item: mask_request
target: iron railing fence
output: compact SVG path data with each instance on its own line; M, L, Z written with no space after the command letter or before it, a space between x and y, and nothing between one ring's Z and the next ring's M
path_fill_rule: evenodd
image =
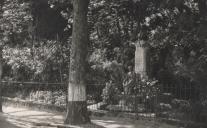
M105 84L88 84L89 88L87 88L88 92L87 98L88 108L91 111L95 111L106 112L110 114L114 114L117 116L129 116L137 119L141 118L160 119L177 120L188 121L192 121L207 122L207 101L201 98L202 92L203 91L201 87L192 85L184 85L180 86L174 85L164 85L153 91L148 88L139 88L132 94L128 94L121 92L117 93L115 92L104 94L102 88ZM31 102L32 101L40 103L64 107L62 108L66 108L67 100L67 84L63 83L50 83L28 82L2 82L2 96L5 97L19 99Z

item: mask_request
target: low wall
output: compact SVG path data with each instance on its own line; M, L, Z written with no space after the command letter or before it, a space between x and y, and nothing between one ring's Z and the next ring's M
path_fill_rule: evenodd
M6 106L24 107L35 110L42 110L46 111L59 112L66 112L66 107L64 106L60 106L48 104L36 102L34 101L29 101L23 100L16 98L12 98L4 97L2 98L3 102L3 105Z

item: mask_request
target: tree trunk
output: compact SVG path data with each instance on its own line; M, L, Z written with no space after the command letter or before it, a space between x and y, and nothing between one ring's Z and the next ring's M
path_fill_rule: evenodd
M3 65L3 60L2 56L3 42L2 44L3 40L3 31L1 27L0 30L0 112L2 112L2 81L1 83L2 79L2 75L3 67L2 69ZM0 20L3 16L3 10L2 9L4 4L4 0L1 0L0 3Z
M83 124L91 121L90 120L87 110L86 97L86 83L85 79L86 67L87 49L89 41L88 31L87 22L87 15L89 0L73 0L73 10L74 8L73 22L72 43L70 55L70 69L69 74L70 72L69 79L68 92L68 96L67 113L65 121L66 124Z
M2 48L0 48L0 112L3 112L2 107L2 78L3 64L2 52Z

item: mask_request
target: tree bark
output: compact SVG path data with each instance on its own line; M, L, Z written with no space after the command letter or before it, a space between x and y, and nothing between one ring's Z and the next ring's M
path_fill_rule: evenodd
M3 43L3 30L2 29L4 28L0 28L0 112L2 112L2 81L1 83L2 79L2 75L3 67L2 69L3 65L3 59L2 55ZM0 3L0 19L3 18L3 10L2 9L4 4L4 0L1 0Z
M70 55L70 65L69 74L70 72L69 79L68 92L68 96L67 113L65 121L66 124L74 124L72 125L79 124L83 124L91 121L90 120L87 110L86 95L86 82L85 78L86 70L86 65L87 51L89 40L87 22L87 15L89 0L73 0L73 12L74 10L73 17L73 26L72 39L72 43Z
M2 48L0 48L0 112L3 112L2 107L2 85L3 87L2 83L2 79L3 65L3 61L2 52Z

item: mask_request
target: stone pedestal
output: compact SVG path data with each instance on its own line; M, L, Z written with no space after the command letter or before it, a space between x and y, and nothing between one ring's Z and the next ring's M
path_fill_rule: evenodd
M141 77L143 77L147 76L147 48L143 46L144 42L142 41L141 41L136 44L135 59L135 71L136 73L141 75Z

